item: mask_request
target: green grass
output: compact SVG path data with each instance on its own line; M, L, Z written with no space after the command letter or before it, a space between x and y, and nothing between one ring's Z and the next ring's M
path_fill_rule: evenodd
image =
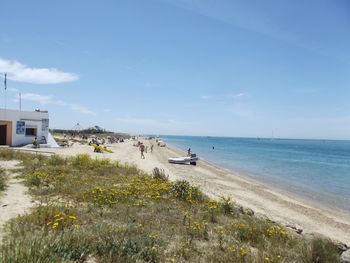
M6 226L6 232L0 250L0 262L84 262L90 255L98 262L306 262L339 262L339 256L335 246L331 241L324 239L305 239L267 220L244 214L240 210L230 198L223 198L219 201L210 200L198 188L185 181L170 182L162 170L156 168L152 174L147 174L133 166L110 161L106 159L93 159L87 155L79 155L75 157L63 158L56 155L49 157L0 151L0 158L7 159L15 158L22 161L22 176L38 204L30 213L11 220Z

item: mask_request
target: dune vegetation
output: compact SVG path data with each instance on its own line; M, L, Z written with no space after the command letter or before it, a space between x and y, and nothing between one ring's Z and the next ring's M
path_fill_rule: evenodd
M339 253L336 246L330 240L319 238L306 238L264 218L260 218L246 212L229 197L223 197L219 200L212 200L205 196L199 188L185 181L169 181L167 176L161 169L155 169L153 174L147 174L134 166L104 159L93 159L88 155L78 155L74 157L46 156L20 153L9 150L0 150L0 159L17 159L21 161L20 174L37 204L29 213L10 220L5 227L6 232L0 248L0 262L134 262L306 262L339 262Z
M0 168L0 192L4 190L5 190L6 186L6 175L4 170Z

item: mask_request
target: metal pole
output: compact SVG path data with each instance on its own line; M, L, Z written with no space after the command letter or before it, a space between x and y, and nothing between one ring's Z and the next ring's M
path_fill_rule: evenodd
M6 121L6 117L7 101L7 73L4 73L5 78L4 79L4 86L5 92L4 90L5 94L4 99L5 99L4 116Z
M19 94L19 109L21 112L21 91Z

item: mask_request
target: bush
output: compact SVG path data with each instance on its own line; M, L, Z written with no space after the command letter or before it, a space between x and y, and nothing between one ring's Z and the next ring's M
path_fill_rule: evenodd
M169 177L170 176L166 175L164 169L158 168L157 167L153 169L152 175L154 179L166 180L167 181Z
M178 180L172 185L171 190L171 191L175 196L175 197L187 202L200 201L203 199L203 195L199 188L200 187L190 185L190 183L184 180Z
M337 251L338 251L336 245L329 240L318 238L317 238L312 241L311 248L311 262L325 263L330 262L336 263L339 262L339 257Z
M234 215L236 211L236 209L234 205L234 201L229 197L225 197L223 195L220 199L219 203L219 207L222 213L226 215Z
M93 160L90 156L89 154L78 154L72 161L72 165L81 169L89 169L90 167L90 165Z

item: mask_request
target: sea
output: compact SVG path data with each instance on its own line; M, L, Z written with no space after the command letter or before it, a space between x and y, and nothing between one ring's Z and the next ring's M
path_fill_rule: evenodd
M170 146L185 151L189 148L200 158L223 168L238 172L257 181L272 187L299 199L308 201L321 206L339 210L348 213L350 212L350 141L332 140L277 139L249 138L241 138L198 136L171 136L165 135L160 137Z

